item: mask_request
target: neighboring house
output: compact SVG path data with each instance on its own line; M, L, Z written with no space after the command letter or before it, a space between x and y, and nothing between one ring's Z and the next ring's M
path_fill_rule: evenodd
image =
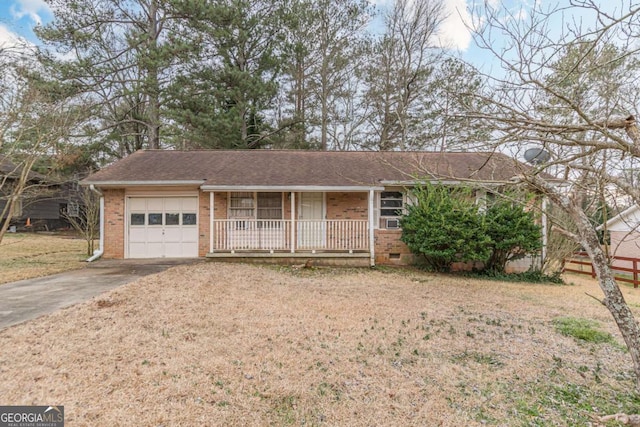
M634 205L610 219L606 224L606 229L610 237L610 255L620 257L640 258L640 206Z
M202 257L239 258L282 258L294 263L296 259L335 264L406 264L414 261L411 252L400 240L399 218L408 202L406 190L417 182L425 180L495 186L503 185L528 167L501 153L373 152L340 152L249 150L167 151L151 150L137 152L86 178L81 184L92 186L103 193L103 256L108 258Z
M18 230L49 230L69 227L69 223L61 213L68 212L72 215L79 213L80 206L77 194L78 182L66 182L62 183L52 182L44 175L32 171L27 174L28 181L25 189L14 208L11 217L10 224L15 225ZM7 203L7 198L20 175L20 167L6 158L0 157L0 216ZM0 219L0 223L6 219L5 215Z

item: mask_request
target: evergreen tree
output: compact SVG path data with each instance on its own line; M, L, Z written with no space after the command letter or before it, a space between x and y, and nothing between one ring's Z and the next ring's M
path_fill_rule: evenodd
M269 142L270 135L280 130L273 126L273 109L278 91L278 80L284 60L284 36L287 10L283 1L216 0L209 2L198 2L178 0L172 2L177 11L187 18L182 36L194 53L187 62L189 70L176 79L170 89L172 95L171 115L179 132L183 133L188 145L210 148L258 148Z
M55 18L48 24L36 29L36 34L50 50L41 52L41 59L45 68L42 81L48 83L49 90L84 101L88 107L85 125L80 135L85 138L97 138L104 143L104 151L117 156L122 156L141 148L160 148L161 142L163 91L167 83L169 67L176 59L181 48L170 41L167 34L174 17L161 0L124 0L109 2L98 0L77 0L72 2L47 0Z

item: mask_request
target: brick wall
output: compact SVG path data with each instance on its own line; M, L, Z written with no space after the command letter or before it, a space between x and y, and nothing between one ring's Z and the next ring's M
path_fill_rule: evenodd
M199 192L199 205L198 209L199 223L199 233L198 256L203 257L209 252L209 238L210 216L210 194L207 192Z
M290 192L284 192L283 195L283 219L287 219L290 220L291 218L291 199ZM299 193L295 193L295 201L297 202L299 197ZM296 208L297 210L297 205Z
M360 193L352 193L343 192L339 193L326 193L326 215L327 219L345 219L364 220L368 219L368 193L364 192Z
M228 201L227 203L228 192L215 192L214 197L214 219L227 219L227 207Z
M376 264L398 265L405 265L413 263L415 258L409 249L404 243L400 241L401 234L401 230L375 230L374 234L375 248L375 260ZM340 192L342 193L327 193L326 200L326 205L327 219L349 219L368 220L368 193L364 192L358 193Z
M125 193L124 189L103 189L105 207L104 218L105 220L104 225L105 229L104 244L105 245L103 257L106 258L120 259L124 258L125 236Z
M415 258L408 247L402 242L400 240L402 232L401 230L385 230L381 229L374 232L375 250L375 260L376 264L400 265L407 265L413 263Z

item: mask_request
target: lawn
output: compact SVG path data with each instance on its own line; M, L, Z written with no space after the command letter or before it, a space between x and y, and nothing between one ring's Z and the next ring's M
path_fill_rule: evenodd
M35 233L7 233L0 244L0 284L20 280L48 275L84 267L86 257L86 241L76 238L72 235Z
M3 404L65 405L67 426L336 425L362 426L591 425L598 415L638 411L640 396L634 393L630 358L606 309L586 294L599 295L595 282L575 276L571 286L507 283L431 274L413 270L299 269L202 262L146 277L93 300L0 332L0 392ZM575 326L612 334L612 339L585 341L575 338L571 332ZM636 315L640 315L640 291L625 287L625 294Z

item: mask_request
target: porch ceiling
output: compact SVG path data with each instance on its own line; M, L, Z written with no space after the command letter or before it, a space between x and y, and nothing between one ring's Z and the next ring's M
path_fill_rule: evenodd
M307 186L300 185L278 186L256 185L232 186L234 185L202 185L201 189L206 192L217 191L245 191L268 192L364 192L372 190L377 191L385 190L383 186L315 186L311 185Z

